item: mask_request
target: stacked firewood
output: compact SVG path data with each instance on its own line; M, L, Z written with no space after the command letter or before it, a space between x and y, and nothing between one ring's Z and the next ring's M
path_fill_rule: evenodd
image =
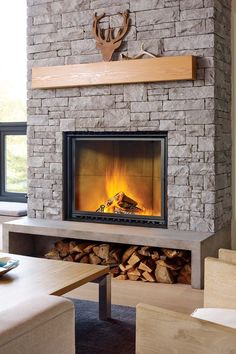
M109 243L102 243L82 241L77 241L65 239L56 242L53 249L48 252L44 257L51 259L70 261L100 265L106 265L110 266L112 276L116 279L121 280L131 280L136 281L138 280L150 282L156 282L173 284L177 282L187 284L191 284L191 253L187 251L161 248L157 248L145 246L135 246L125 247L121 245Z

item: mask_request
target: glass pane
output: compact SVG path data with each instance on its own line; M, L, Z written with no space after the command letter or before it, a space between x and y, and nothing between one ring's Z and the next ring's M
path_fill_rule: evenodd
M5 168L6 168L5 173L5 184L6 192L21 193L27 193L27 154L26 135L7 135L5 139L5 159L6 163Z
M1 44L0 67L0 122L13 122L26 121L26 0L9 0L0 2L0 30Z
M161 179L161 141L127 141L123 140L119 141L90 140L88 141L77 141L75 148L75 209L79 211L103 212L107 213L140 215L151 216L161 216L161 202L162 198Z

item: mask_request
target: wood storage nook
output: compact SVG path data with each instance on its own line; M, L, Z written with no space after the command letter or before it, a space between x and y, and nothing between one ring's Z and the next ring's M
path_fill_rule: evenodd
M65 240L56 241L53 248L45 254L45 258L59 260L110 266L110 270L112 277L118 280L126 280L150 282L155 282L171 284L176 283L191 284L191 252L187 251L161 248L157 248L145 246L123 246L118 244L83 241Z

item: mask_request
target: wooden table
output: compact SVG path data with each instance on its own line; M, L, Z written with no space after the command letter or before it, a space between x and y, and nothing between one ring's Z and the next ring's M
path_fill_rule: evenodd
M0 257L9 256L20 261L19 266L4 275L0 279L0 310L10 307L26 299L32 298L35 296L46 294L59 296L65 294L74 289L89 282L97 282L99 285L99 318L105 320L111 316L111 281L109 271L109 267L96 265L44 259L32 257L16 255L11 255L4 253L0 253Z

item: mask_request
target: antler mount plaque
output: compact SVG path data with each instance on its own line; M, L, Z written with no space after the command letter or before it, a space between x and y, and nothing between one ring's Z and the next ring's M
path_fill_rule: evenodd
M95 36L96 41L96 45L99 50L101 50L103 59L105 61L111 61L114 51L119 48L121 44L123 39L127 33L129 28L129 14L128 10L123 13L119 13L123 18L123 25L118 31L116 35L115 34L115 29L109 27L107 30L100 28L99 21L106 16L105 13L99 16L95 12L93 23L93 27L92 31L94 36Z

